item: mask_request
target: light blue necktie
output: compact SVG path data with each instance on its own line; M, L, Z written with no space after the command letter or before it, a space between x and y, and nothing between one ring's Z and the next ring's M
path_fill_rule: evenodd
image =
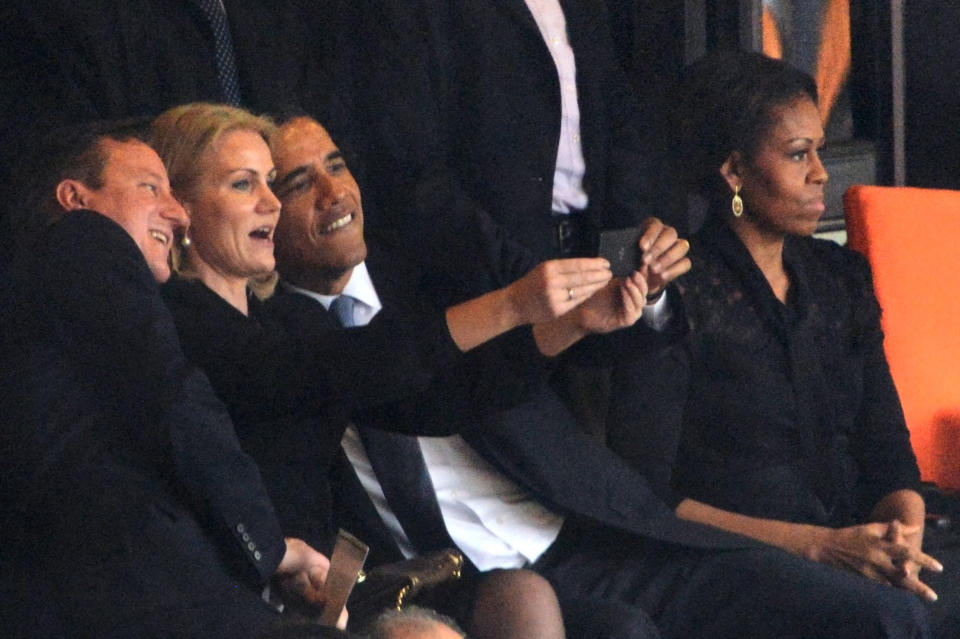
M355 298L342 294L333 300L329 309L342 327L352 327L356 325L354 317L354 309L356 302Z

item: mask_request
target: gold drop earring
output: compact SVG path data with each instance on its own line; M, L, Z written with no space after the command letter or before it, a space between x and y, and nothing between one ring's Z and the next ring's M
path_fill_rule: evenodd
M744 209L743 201L739 194L741 186L737 185L734 188L734 192L731 203L731 209L735 217L741 217L743 213Z

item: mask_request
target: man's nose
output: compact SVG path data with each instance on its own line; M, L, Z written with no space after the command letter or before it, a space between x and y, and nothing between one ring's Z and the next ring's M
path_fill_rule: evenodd
M165 200L161 209L161 216L172 221L180 227L187 227L189 224L189 217L184 208L176 198L169 192L165 194Z
M344 190L341 184L336 180L327 175L318 175L318 182L319 199L321 204L325 208L335 203L344 197Z

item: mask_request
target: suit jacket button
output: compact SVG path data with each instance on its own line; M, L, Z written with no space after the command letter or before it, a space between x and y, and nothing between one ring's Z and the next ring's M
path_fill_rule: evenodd
M260 551L255 551L253 554L254 558L258 561L261 559L262 555Z
M237 532L241 534L245 532L245 528L243 524L242 523L238 523L236 527Z
M253 551L257 548L253 542L249 542L247 545L248 550Z
M244 532L242 535L242 539L245 543L246 542L250 541L250 536L249 534Z

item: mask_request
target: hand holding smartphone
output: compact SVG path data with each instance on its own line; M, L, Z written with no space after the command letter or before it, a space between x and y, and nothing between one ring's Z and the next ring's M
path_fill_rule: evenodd
M629 228L612 230L603 230L598 233L597 256L607 259L611 266L611 270L614 277L622 278L628 276L640 267L641 256L638 243L643 231L638 226Z

